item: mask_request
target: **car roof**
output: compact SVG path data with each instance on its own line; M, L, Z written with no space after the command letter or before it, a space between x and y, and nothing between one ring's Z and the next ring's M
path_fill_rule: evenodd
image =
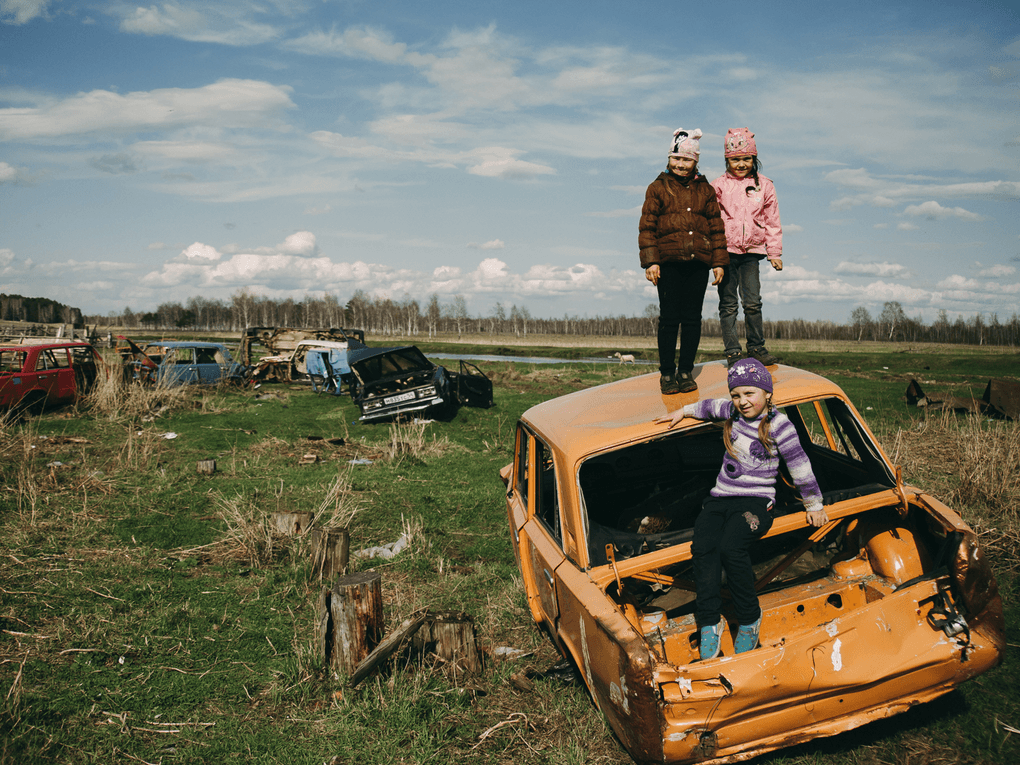
M716 361L697 365L692 372L699 387L697 393L664 396L659 389L659 373L638 376L579 391L538 404L525 412L521 419L547 440L549 447L573 461L593 452L631 441L645 440L667 432L664 424L655 422L656 418L668 415L685 405L716 398L729 398L726 361ZM784 365L769 368L774 380L773 402L778 406L834 396L846 400L846 396L836 384L816 374Z
M0 343L0 350L15 350L42 349L51 349L73 347L91 347L89 343L82 341L69 341L46 342L40 343L36 342L22 343Z

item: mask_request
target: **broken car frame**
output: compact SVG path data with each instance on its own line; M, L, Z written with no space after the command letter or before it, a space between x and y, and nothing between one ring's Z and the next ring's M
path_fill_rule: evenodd
M906 485L844 392L827 379L786 365L774 368L774 402L795 424L822 490L829 522L817 529L808 524L800 498L779 481L773 526L751 551L763 615L759 647L734 656L733 635L737 627L726 600L722 656L699 662L691 547L694 521L723 461L722 425L687 419L671 431L655 419L700 398L729 398L724 362L696 366L697 394L661 396L657 372L581 391L531 407L517 423L514 462L502 469L511 535L532 615L577 667L589 692L630 754L638 761L662 763L731 762L861 726L936 698L1000 663L1005 645L1002 605L995 580L975 535L957 513L921 489Z

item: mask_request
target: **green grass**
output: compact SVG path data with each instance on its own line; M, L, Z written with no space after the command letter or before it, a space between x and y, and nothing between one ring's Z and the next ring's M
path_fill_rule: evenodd
M347 397L315 396L308 389L269 385L257 391L206 391L190 394L184 406L150 420L142 415L106 417L80 409L56 411L0 431L0 763L467 763L625 763L630 761L579 684L544 674L560 659L530 618L510 548L499 468L510 461L515 421L526 408L551 397L649 369L588 364L523 365L501 362L481 365L496 380L496 408L461 410L452 421L428 426L423 437L432 450L392 457L390 425L363 425ZM482 676L455 683L439 664L401 656L352 691L322 666L314 650L314 607L319 584L310 580L307 543L301 540L275 547L268 562L259 564L226 543L222 507L238 498L256 513L317 510L338 476L347 475L357 509L351 525L351 550L384 544L410 533L410 547L391 561L355 560L354 567L382 572L386 624L392 627L421 607L464 611L474 617L482 644L528 652L518 659L490 658ZM1018 625L1016 563L998 562L1012 645L1004 665L931 704L853 732L776 753L763 760L786 763L1017 762L1020 744L1002 725L1020 727L1016 663ZM832 352L789 359L837 379L884 438L918 417L898 400L915 370L939 389L965 390L1011 373L993 357L943 354L936 359ZM521 692L509 680L516 672L533 676L534 688ZM197 461L216 459L214 475L198 475ZM349 466L352 459L373 459L372 465ZM300 465L306 453L319 460Z

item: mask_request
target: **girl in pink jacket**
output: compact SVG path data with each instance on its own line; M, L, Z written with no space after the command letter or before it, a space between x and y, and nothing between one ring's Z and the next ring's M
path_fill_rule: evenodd
M767 257L774 270L782 270L782 231L774 186L771 180L759 173L760 165L753 133L746 128L729 129L723 142L727 171L713 182L725 226L729 261L719 287L719 313L727 363L731 367L743 357L737 330L738 303L743 302L747 356L757 359L767 366L779 362L765 347L759 269L759 261Z

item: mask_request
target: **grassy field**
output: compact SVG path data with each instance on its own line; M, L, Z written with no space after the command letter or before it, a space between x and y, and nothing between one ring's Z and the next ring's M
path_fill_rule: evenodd
M651 369L589 363L537 365L481 362L495 382L495 409L462 409L452 421L425 425L362 425L347 397L316 396L307 388L278 386L249 390L103 392L87 403L0 428L0 763L499 763L630 763L581 685L558 669L559 656L531 621L511 552L499 468L509 462L515 420L540 400ZM936 492L981 533L994 561L1006 603L1010 647L1004 665L932 703L856 731L761 758L769 763L1014 763L1020 759L1020 702L1017 660L1020 430L1015 424L909 411L900 399L909 379L919 379L929 393L980 394L990 377L1018 378L1017 355L988 349L775 346L788 361L827 374L845 387L910 481ZM408 548L390 561L355 559L354 569L381 571L388 628L423 608L465 611L473 617L489 657L483 675L456 678L435 660L397 660L353 690L321 666L314 639L314 607L320 584L312 580L307 541L274 537L267 516L277 510L318 512L323 522L350 524L352 551L408 537ZM642 349L595 343L564 347L540 338L533 347L485 337L463 345L417 342L424 350L484 353L511 347L522 355L596 356ZM196 464L215 458L215 475L199 475ZM704 358L721 356L706 342ZM503 647L521 652L507 659Z

